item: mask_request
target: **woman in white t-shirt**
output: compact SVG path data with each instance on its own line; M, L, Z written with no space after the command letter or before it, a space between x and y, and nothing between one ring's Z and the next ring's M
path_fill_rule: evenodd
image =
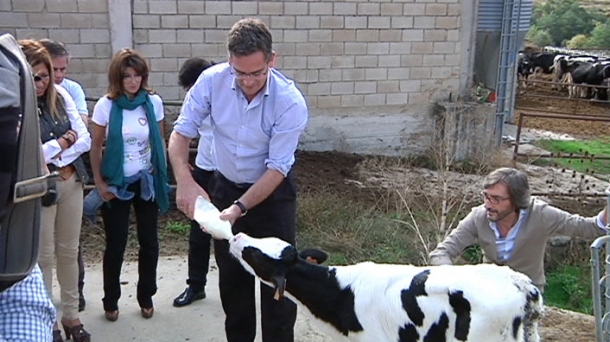
M167 190L167 168L163 130L164 111L161 98L150 90L147 85L149 69L143 56L137 50L123 49L114 55L108 71L109 82L108 93L96 103L92 117L92 145L90 156L96 190L104 201L101 208L106 238L106 246L103 263L104 293L103 304L107 321L115 321L119 318L118 301L121 295L120 273L128 235L130 208L134 207L139 245L139 278L137 288L137 298L143 318L152 318L154 311L152 297L156 292L156 272L159 252L158 233L158 213L167 211L169 204ZM102 157L102 147L105 140L105 149Z

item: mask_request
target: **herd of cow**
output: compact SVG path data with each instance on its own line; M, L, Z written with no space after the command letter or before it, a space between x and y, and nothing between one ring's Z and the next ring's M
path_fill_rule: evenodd
M603 101L608 101L608 86L610 78L610 58L585 55L571 55L553 52L519 52L518 61L518 74L520 79L524 81L524 87L526 87L530 76L534 79L539 79L541 74L553 74L553 83L552 89L562 90L567 89L570 98L575 97L593 99Z

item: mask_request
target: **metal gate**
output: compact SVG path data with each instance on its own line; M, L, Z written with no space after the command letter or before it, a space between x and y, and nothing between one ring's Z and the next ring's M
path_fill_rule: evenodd
M596 331L596 342L610 342L610 234L597 239L592 243L591 248L592 287L592 292L594 304L594 311ZM610 186L605 191L608 205L610 205ZM607 215L608 221L606 228L610 229L610 211Z

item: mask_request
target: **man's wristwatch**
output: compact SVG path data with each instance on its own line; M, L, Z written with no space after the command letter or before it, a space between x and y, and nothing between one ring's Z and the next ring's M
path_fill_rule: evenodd
M245 216L247 214L248 210L244 204L241 201L237 200L232 203L234 204L239 207L239 208L241 212L241 217Z

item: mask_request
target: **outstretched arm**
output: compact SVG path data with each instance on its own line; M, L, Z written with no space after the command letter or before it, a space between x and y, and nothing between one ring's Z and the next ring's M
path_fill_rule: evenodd
M452 264L454 259L464 251L468 247L477 243L478 239L477 229L475 219L474 209L467 217L463 219L453 231L429 254L429 265L441 265Z

